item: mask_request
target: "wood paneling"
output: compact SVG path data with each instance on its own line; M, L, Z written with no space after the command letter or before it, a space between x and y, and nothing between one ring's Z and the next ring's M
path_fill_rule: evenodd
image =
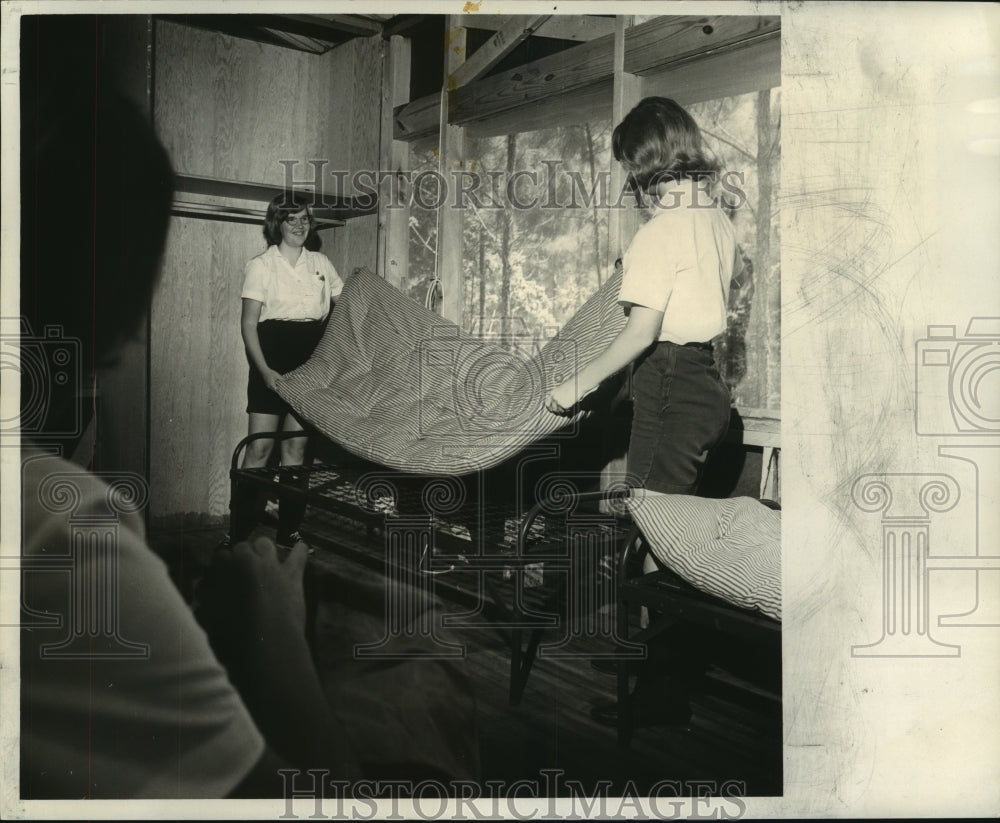
M245 261L265 248L259 227L178 217L173 219L164 262L164 272L170 275L155 296L151 321L151 516L188 515L190 525L227 514L229 494L228 466L233 447L246 432L245 400L247 367L239 330L240 296Z
M377 172L380 168L379 151L380 142L382 75L384 41L379 37L352 40L348 46L353 52L353 71L350 75L353 96L347 107L340 110L349 114L347 120L349 128L346 146L348 150L344 168L352 170ZM338 269L344 276L364 265L373 270L377 268L377 248L378 218L375 214L350 220L344 228L335 230L334 242L342 234L345 238L345 248L343 254L343 267Z
M349 109L335 104L349 89L348 76L334 72L336 50L325 56L316 56L160 21L156 30L156 75L155 116L157 128L178 170L187 174L281 185L285 183L285 168L279 160L296 160L295 175L312 180L313 169L306 162L313 159L328 160L327 170L337 161L337 145L326 142L331 119L343 118Z
M284 186L287 174L281 160L298 161L292 172L296 181L314 181L316 167L308 161L319 161L324 191L332 191L333 172L377 167L379 102L381 87L381 39L357 39L320 57L161 21L156 24L155 125L179 173ZM160 286L152 303L150 343L151 516L177 518L190 525L227 516L229 496L228 467L233 448L246 431L245 405L247 368L239 327L243 273L246 261L266 248L260 226L177 216L172 220ZM358 225L323 231L324 251L343 274L360 264L375 265L377 217L358 218Z

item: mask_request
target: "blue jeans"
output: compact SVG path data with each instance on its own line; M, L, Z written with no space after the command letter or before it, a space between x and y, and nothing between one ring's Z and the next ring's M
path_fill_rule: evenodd
M730 395L716 367L711 349L683 346L668 342L659 342L650 348L637 362L633 375L633 391L634 407L628 455L628 473L636 477L647 489L666 493L695 494L708 453L723 440L727 432L730 418Z

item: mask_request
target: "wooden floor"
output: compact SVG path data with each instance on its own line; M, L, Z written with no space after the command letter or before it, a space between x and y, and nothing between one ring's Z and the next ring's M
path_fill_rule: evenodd
M533 780L542 796L567 795L574 781L588 794L602 781L610 781L612 794L632 790L643 796L659 781L671 781L682 795L698 790L696 781L714 781L722 794L773 797L782 793L780 703L772 693L780 688L780 675L773 660L759 690L751 684L760 679L741 670L737 678L722 661L713 664L691 701L692 715L684 725L663 724L636 729L629 748L618 747L615 730L590 718L591 707L615 700L616 677L591 668L591 655L611 650L611 641L606 635L577 639L568 649L572 656L538 658L534 662L519 705L509 705L510 648L502 632L488 625L446 631L446 640L460 643L465 655L455 664L471 685L475 696L475 727L467 732L477 737L481 781ZM318 588L320 598L337 598L342 607L382 611L388 606L371 600L370 591L381 591L385 576L384 555L363 533L333 519L322 522L310 516L310 541L316 548L310 562L312 575L334 583ZM152 531L150 540L182 584L195 576L224 532L224 528L189 531ZM466 613L479 598L475 579L447 573L434 576L435 608L450 614ZM498 614L488 612L483 618L498 619Z

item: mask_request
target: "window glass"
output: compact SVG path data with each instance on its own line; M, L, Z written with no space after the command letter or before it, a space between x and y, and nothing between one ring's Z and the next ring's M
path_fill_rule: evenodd
M740 191L731 196L737 206L734 219L747 270L752 275L752 287L734 292L730 304L728 330L716 348L719 364L738 408L780 409L780 232L778 214L778 188L780 181L780 88L767 90L690 105L688 109L699 125L707 143L729 174L727 186Z
M463 206L464 300L461 326L472 333L495 339L506 347L529 355L567 321L608 276L609 208L620 196L611 190L611 120L596 118L588 122L565 124L542 130L487 137L465 136L466 170L462 180L447 180L448 196ZM727 333L715 343L719 365L739 408L779 409L780 405L780 240L777 207L780 167L780 88L688 105L707 142L722 164L730 200L735 204L734 220L752 287L732 292ZM404 290L420 303L440 304L432 285L437 242L438 161L436 144L413 145L410 164L414 188L423 192L411 201L409 267Z

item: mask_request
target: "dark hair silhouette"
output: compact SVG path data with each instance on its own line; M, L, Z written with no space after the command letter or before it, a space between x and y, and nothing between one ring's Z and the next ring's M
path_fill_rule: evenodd
M30 59L23 60L21 95L21 313L38 335L44 325L59 325L64 335L78 338L98 362L137 330L148 309L166 239L173 189L173 174L167 153L156 137L147 117L118 91L105 82L86 45L75 51L72 43L89 40L77 21L46 21L37 45L30 40L31 18L26 18L21 40L41 51L42 65L35 68Z
M22 17L21 108L21 228L20 305L23 335L46 339L61 336L78 342L82 386L90 386L99 365L111 359L120 345L136 333L148 312L166 240L173 190L173 174L167 153L155 135L148 118L120 92L106 82L107 68L100 61L99 25L90 18L72 15ZM63 404L80 403L82 397L56 392ZM50 419L57 422L60 410L52 408ZM22 368L22 384L29 370Z
M612 137L613 156L628 170L635 186L643 191L652 192L658 182L687 179L695 180L716 175L719 170L719 163L705 154L699 128L690 114L673 100L661 97L647 97L638 103L614 130Z

